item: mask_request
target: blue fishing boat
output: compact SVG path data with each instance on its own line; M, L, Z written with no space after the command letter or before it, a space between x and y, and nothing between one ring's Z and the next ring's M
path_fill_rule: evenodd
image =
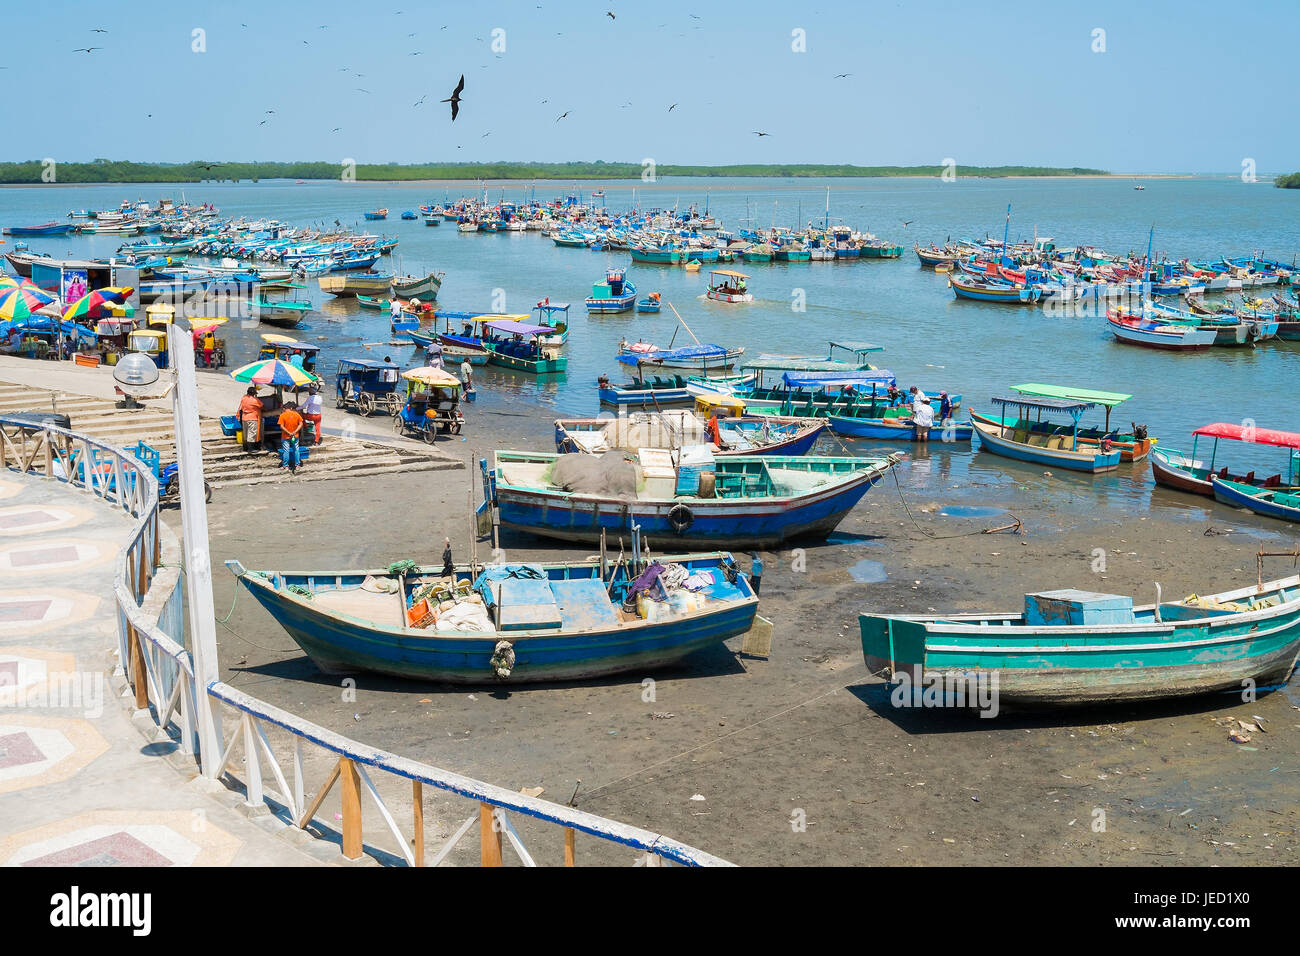
M607 271L605 281L594 285L592 296L586 299L585 305L588 313L620 313L631 309L636 299L636 290L634 285L626 279L625 269L612 269Z
M533 374L563 373L567 367L567 359L558 353L558 347L542 345L542 339L554 333L554 328L547 325L534 325L524 321L531 316L487 314L466 319L467 334L442 333L437 336L440 344L466 350L486 352L488 364ZM414 333L407 333L419 344L421 339Z
M560 419L555 421L555 440L558 453L602 454L616 448L631 452L646 448L680 449L695 445L706 445L714 457L747 456L807 456L829 424L825 420L786 419L763 416L716 416L703 420L689 409L671 409L662 412L638 413L618 418Z
M406 210L401 213L400 219L408 221L414 221L419 218L414 210Z
M980 448L1005 457L1036 464L1095 474L1118 469L1122 451L1105 438L1098 443L1090 443L1079 440L1079 421L1083 412L1097 406L1096 402L1077 399L1020 396L1012 398L992 398L992 402L1001 406L1002 414L994 420L986 420L971 410L971 421L980 438ZM1063 412L1071 418L1071 424L1043 427L1042 412ZM1007 415L1007 406L1015 406L1020 413L1015 417ZM1035 421L1028 418L1030 409L1039 412L1039 419Z
M369 221L384 220L387 218L388 213L388 209L384 208L379 210L364 212L363 215L364 219Z
M494 469L486 474L484 510L495 507L501 527L567 541L598 541L603 531L619 531L635 521L652 542L708 542L717 547L744 549L780 547L799 537L826 537L902 456L895 454L880 458L784 457L736 457L716 459L709 480L698 475L695 493L678 494L680 473L666 450L644 449L633 463L623 451L604 456L542 454L497 451ZM589 490L575 491L574 474L592 478L581 485Z
M639 313L653 314L659 312L661 308L661 298L659 292L653 292L646 298L637 301L635 310Z
M13 226L4 229L2 233L16 237L60 236L68 234L76 228L75 224L67 223L51 222L33 226Z
M1221 478L1216 474L1210 477L1214 498L1221 503L1249 510L1257 514L1292 522L1300 522L1300 489L1290 488L1263 487Z
M568 303L552 303L547 299L535 305L533 312L535 325L549 327L554 331L538 336L538 342L542 347L557 348L564 345L568 340L569 322L568 314L570 306Z
M990 278L977 278L971 275L953 273L949 279L949 284L957 298L1012 304L1033 304L1043 296L1041 288L1022 284L997 281Z
M247 570L236 560L226 566L324 673L366 671L425 681L472 684L577 680L661 667L748 631L753 625L759 600L748 578L726 552L665 557L649 565L634 551L631 560L509 565L401 568L298 573ZM684 569L664 578L660 572L676 565Z
M1247 487L1263 490L1283 491L1291 495L1300 490L1300 434L1246 425L1219 422L1207 425L1194 430L1191 454L1187 454L1162 445L1151 450L1152 475L1158 484L1207 497L1214 497L1215 493L1211 478L1234 483L1236 494L1246 494ZM1286 472L1257 478L1254 470L1244 474L1230 472L1227 466L1216 470L1218 447L1220 439L1289 449ZM1203 437L1213 439L1208 462L1198 457L1198 442Z
M863 652L868 669L916 691L902 698L904 705L928 687L936 702L975 707L994 701L1024 706L1103 705L1121 701L1184 696L1285 682L1300 653L1300 575L1263 583L1261 554L1260 582L1243 588L1167 602L1153 604L1135 607L1130 597L1066 589L1026 595L1022 614L861 615L860 628Z

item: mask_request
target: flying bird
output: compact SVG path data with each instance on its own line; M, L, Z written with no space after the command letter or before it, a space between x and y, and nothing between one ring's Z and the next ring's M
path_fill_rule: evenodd
M461 100L461 94L465 86L465 76L462 74L456 87L450 97L442 100L440 102L450 103L452 120L454 122L457 117Z
M424 95L414 104L414 107L418 107L423 104L428 95Z
M668 108L668 112L670 112L679 104L675 103Z
M368 90L363 88L354 88L358 91L366 94L370 94L371 91Z
M264 125L268 122L267 120L263 120L259 122L258 126Z
M568 116L570 111L566 111L558 117L557 117L556 121L557 123Z
M902 222L903 227L905 228L911 224L915 220L906 220Z
M94 52L94 51L103 49L104 48L92 47L90 48L77 48L72 52L84 52L88 54Z
M772 135L766 132L756 131L751 131L756 135L760 137L764 137Z
M335 128L330 131L332 132L337 132L342 130L342 128Z
M110 32L105 29L99 28L91 28L93 29L89 32L104 33Z
M612 20L616 20L616 17L613 11L607 11L607 16Z
M224 164L212 163L207 164L199 164L199 167L206 171L210 171L223 165Z
M840 74L836 74L834 78L846 78L852 75L851 73L842 73Z

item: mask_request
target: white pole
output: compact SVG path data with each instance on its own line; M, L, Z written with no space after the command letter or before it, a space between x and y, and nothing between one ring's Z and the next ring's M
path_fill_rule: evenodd
M169 328L169 352L176 379L173 404L183 532L183 561L189 624L189 639L186 643L192 656L195 674L195 699L202 774L214 780L220 763L223 737L219 714L207 692L208 683L219 678L215 628L215 608L213 595L196 382L191 332L188 321L178 317Z

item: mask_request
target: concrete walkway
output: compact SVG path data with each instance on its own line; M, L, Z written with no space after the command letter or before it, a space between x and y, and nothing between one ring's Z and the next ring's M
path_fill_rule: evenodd
M302 865L341 861L335 847L286 828L266 811L243 811L238 794L204 780L177 754L171 742L154 743L153 724L144 713L132 717L121 679L112 677L117 642L112 591L116 555L131 527L131 519L87 494L39 478L0 472L0 866Z

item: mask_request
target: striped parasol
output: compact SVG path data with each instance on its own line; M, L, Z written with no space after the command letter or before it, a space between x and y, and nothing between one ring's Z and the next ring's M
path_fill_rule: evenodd
M108 287L90 292L69 306L63 313L64 318L70 320L95 317L101 312L111 306L123 303L129 298L133 291L132 287Z
M37 289L20 286L14 287L6 287L0 290L0 321L9 321L27 318L37 313L39 309L56 301L55 297Z
M231 372L230 376L237 381L251 384L296 387L305 387L320 381L318 377L298 367L276 359L266 359L251 363Z

